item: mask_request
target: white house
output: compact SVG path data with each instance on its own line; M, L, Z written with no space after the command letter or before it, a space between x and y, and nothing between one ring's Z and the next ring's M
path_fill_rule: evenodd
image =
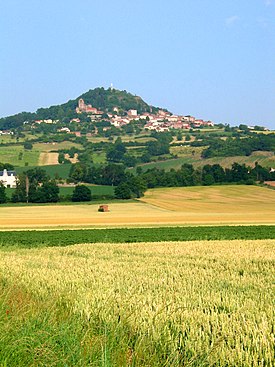
M2 171L0 171L0 182L6 187L15 188L16 186L16 172L14 171L8 171L5 169Z

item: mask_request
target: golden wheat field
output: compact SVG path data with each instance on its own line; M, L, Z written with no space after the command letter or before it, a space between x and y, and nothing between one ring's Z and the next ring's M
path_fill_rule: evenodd
M123 325L131 335L135 335L135 341L130 350L132 360L138 357L142 349L146 352L146 345L153 344L162 350L162 354L169 362L166 366L197 366L201 365L197 360L203 361L203 366L272 366L274 354L274 252L275 240L230 241L163 242L155 243L78 245L62 248L25 249L1 252L0 263L0 275L7 283L26 288L40 300L46 303L49 299L58 298L64 307L69 304L73 312L80 315L89 322L94 319L100 320L106 325ZM35 310L35 306L24 305L25 300L20 299L20 307L27 310L27 318ZM98 339L92 339L91 343L102 342L104 335ZM184 358L184 365L179 361L179 354ZM11 308L10 313L17 312ZM142 363L137 365L150 366Z
M0 208L0 229L35 228L64 228L124 226L157 225L163 226L167 225L234 224L275 224L275 191L267 188L252 186L213 186L211 187L193 187L171 188L151 189L146 192L144 197L138 202L113 203L109 204L110 211L106 213L98 213L98 204L38 206L4 207Z

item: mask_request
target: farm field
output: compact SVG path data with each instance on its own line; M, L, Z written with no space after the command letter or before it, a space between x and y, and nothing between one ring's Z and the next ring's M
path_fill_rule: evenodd
M41 166L50 165L54 165L59 164L58 161L58 153L50 152L41 152L39 158L39 160L38 165Z
M58 165L58 150L69 149L73 147L80 149L83 147L79 144L68 141L64 141L59 143L54 142L50 143L38 143L34 144L34 149L36 149L40 151L39 159L38 164L39 166Z
M12 164L17 167L34 166L38 165L43 166L58 164L58 152L50 152L65 149L69 149L72 147L81 148L81 145L67 141L59 143L37 143L33 144L33 148L30 150L25 150L23 145L0 146L0 162L8 163Z
M249 156L218 157L213 158L201 159L201 153L204 148L190 147L185 146L181 147L171 147L171 153L178 155L178 158L174 159L169 159L164 161L154 162L138 165L145 170L155 168L167 170L174 169L180 169L182 165L186 163L194 165L194 167L198 167L206 165L220 164L223 168L230 168L234 162L241 164L254 167L255 163L256 162L265 167L275 167L275 157L274 153L270 152L254 152Z
M27 164L29 166L34 166L38 164L38 162L40 154L40 150L34 148L31 150L25 150L22 145L14 145L12 146L0 146L0 162L9 163L14 165L15 166L19 166L23 167Z
M44 206L20 206L0 207L0 229L41 228L67 228L104 227L145 226L182 225L208 225L213 224L217 225L228 224L275 224L275 194L274 190L261 187L236 185L232 186L193 187L149 189L139 202L128 202L122 203L110 202L110 211L105 213L98 213L98 204L85 204L65 206L60 204Z
M179 366L244 366L272 366L274 354L274 281L273 274L275 240L235 240L230 241L160 242L154 243L82 244L65 247L30 249L1 249L0 266L0 321L1 325L0 348L0 365L12 367L23 366L134 366L138 367Z

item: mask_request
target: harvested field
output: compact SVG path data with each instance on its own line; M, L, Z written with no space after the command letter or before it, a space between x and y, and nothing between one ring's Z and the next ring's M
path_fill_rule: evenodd
M237 216L245 213L249 216L250 214L257 215L266 213L265 217L274 215L275 199L275 193L263 187L236 185L229 185L227 186L214 186L175 188L163 188L148 190L145 195L141 200L149 204L154 205L160 208L177 212L204 213L211 215L222 214L220 215L233 214Z
M50 165L54 165L58 164L58 153L51 152L45 151L46 152L41 152L39 157L39 161L38 165L41 166Z
M63 228L100 227L149 226L181 225L240 224L275 224L275 191L263 187L245 186L214 186L209 187L168 188L148 190L140 202L132 203L109 203L110 212L104 213L98 213L98 204L73 205L67 206L57 205L43 206L2 207L0 211L0 229L33 228Z

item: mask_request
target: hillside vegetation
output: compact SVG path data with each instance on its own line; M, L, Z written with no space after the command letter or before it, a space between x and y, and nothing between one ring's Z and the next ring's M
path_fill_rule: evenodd
M136 109L139 113L146 112L154 112L158 109L156 107L150 106L139 97L127 92L114 89L95 88L94 89L82 94L76 98L60 105L51 106L47 108L40 108L34 113L23 112L18 114L2 118L0 118L0 129L8 129L21 127L25 121L49 119L57 120L61 119L78 117L76 110L79 98L83 98L87 104L90 104L95 107L104 112L112 111L115 106L122 111L126 111L130 109Z

